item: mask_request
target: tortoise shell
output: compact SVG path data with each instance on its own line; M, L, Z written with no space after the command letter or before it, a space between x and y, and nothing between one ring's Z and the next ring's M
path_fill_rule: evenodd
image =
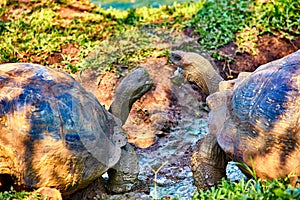
M230 117L226 120L223 131L218 136L218 142L221 147L233 160L246 163L250 167L254 167L258 177L265 178L273 178L282 177L293 171L300 176L300 171L299 167L300 163L300 95L300 51L281 59L267 64L260 67L239 84L233 92L232 97L228 106Z
M119 146L113 139L114 129L118 126L114 116L107 112L100 104L93 94L88 92L69 75L46 67L34 64L18 63L20 64L0 64L0 176L10 175L18 185L25 188L54 187L58 189L64 194L71 193L87 185L101 175L119 160L121 151Z

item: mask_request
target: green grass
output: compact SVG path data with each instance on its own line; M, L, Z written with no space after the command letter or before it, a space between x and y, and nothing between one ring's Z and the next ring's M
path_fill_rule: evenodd
M91 66L95 68L99 68L103 70L108 71L114 69L114 66L118 66L117 70L126 69L131 69L140 62L144 61L146 57L152 56L156 56L156 57L165 55L166 53L163 47L159 45L154 45L154 43L158 43L160 40L159 36L148 32L145 29L144 31L134 28L125 32L125 34L120 34L113 36L107 40L103 41L93 52L95 52L85 60L82 64L83 67L87 67Z
M193 195L192 200L228 200L226 199L235 200L285 200L300 199L300 188L296 188L292 186L289 182L287 178L280 178L282 179L267 180L255 179L251 179L247 181L243 180L243 179L239 182L231 182L223 178L217 189L215 186L209 190L205 191L199 191ZM26 199L27 196L31 194L30 192L20 191L22 192L17 192L12 189L12 190L0 193L0 200ZM35 195L33 199L40 199L39 195ZM164 199L169 199L167 198L161 198Z
M201 199L210 200L220 200L224 199L237 200L248 200L255 199L268 200L279 199L283 200L296 199L300 199L300 188L296 188L289 184L287 180L285 179L264 180L258 179L259 180L251 179L247 181L242 180L237 183L228 182L230 181L223 179L218 188L213 187L213 188L207 191L200 191L193 196L193 200Z
M165 6L160 9L154 8L149 9L145 8L122 11L112 9L106 10L95 6L83 0L79 1L72 0L58 1L38 1L32 0L29 7L28 3L6 2L6 5L1 7L0 12L0 17L4 16L5 20L0 21L0 63L13 62L35 62L44 65L49 65L49 58L54 54L63 52L63 47L71 44L79 50L79 54L74 56L66 55L62 55L63 59L61 62L53 65L50 67L61 67L70 72L75 72L81 68L81 63L97 46L106 45L101 42L107 43L123 35L127 37L136 37L136 34L131 30L145 26L170 28L175 29L175 25L180 26L178 22L188 20L197 10L201 4L190 4L176 5L172 7ZM134 49L135 54L126 54L126 56L137 55L134 60L142 58L141 60L149 56L155 56L156 53L151 54L153 47L147 48L143 45ZM80 7L85 6L85 11L74 15L73 17L63 16L61 10L72 7L75 1ZM120 54L121 58L118 59L122 65L130 64L132 59L123 57L126 51Z
M200 35L199 42L202 46L208 49L216 49L234 40L235 38L235 34L239 31L246 25L249 20L250 12L249 4L250 4L248 0L234 0L230 1L224 0L218 0L214 1L208 0L204 6L190 21L188 25L194 27L195 29L194 33Z
M31 192L21 191L19 192L15 191L12 187L10 191L1 192L0 195L0 200L17 200L15 199L20 200L27 199L28 196L32 194ZM35 194L31 196L32 198L32 200L37 200L41 199L40 196L41 195Z
M216 49L225 45L230 42L234 42L238 45L240 53L241 52L255 53L255 49L257 38L260 35L266 34L273 35L278 35L283 38L293 39L295 35L300 35L300 26L300 1L286 0L271 0L266 3L259 3L258 1L242 0L234 0L230 1L224 0L207 0L203 7L189 22L188 27L194 27L194 33L199 35L199 43L207 49Z
M252 4L252 10L255 10L252 15L252 19L249 25L251 27L256 27L260 30L260 34L279 34L283 37L293 39L293 35L300 34L300 15L299 11L300 7L300 2L291 0L273 0L266 4L256 3L256 2Z
M1 23L0 52L0 62L18 62L22 61L31 62L35 62L46 65L49 64L48 59L51 54L62 51L62 47L69 44L73 44L79 48L80 52L75 62L72 62L71 58L65 57L64 62L75 65L79 62L97 45L103 40L118 31L116 26L117 22L117 17L112 15L108 17L90 5L90 10L83 15L76 16L72 19L64 18L58 13L61 7L66 7L66 4L53 1L50 1L49 4L43 4L38 7L30 9L32 7L26 8L26 4L14 5L8 5L1 9L1 14L9 13L9 19L6 21ZM7 10L14 8L12 14ZM32 6L36 5L33 2Z
M31 0L30 3L18 3L18 1L5 1L1 3L0 14L1 19L0 24L0 63L13 62L34 62L64 69L70 72L75 72L82 68L81 64L95 48L113 42L113 38L117 38L120 36L135 33L131 30L147 27L159 28L173 32L178 32L189 27L195 30L192 34L200 36L198 42L205 49L214 51L228 43L235 42L240 52L256 53L255 49L258 36L264 34L272 34L292 40L300 31L299 27L300 15L300 1L286 0L271 0L266 3L259 3L253 0L230 1L224 0L203 0L196 3L175 4L174 6L163 6L159 8L151 8L147 7L122 11L111 9L107 10L94 6L86 0L54 0L48 1ZM133 54L125 52L118 54L121 58L114 59L123 65L136 65L136 60L141 62L148 57L154 57L160 54L153 50L153 45L148 48L144 45L135 47ZM84 12L77 13L73 17L63 16L61 10L73 6L84 7ZM78 49L78 54L72 55L63 54L63 49L70 44ZM50 63L49 58L54 55L61 53L62 59L59 63ZM106 70L112 66L105 66ZM133 34L132 37L140 37ZM170 50L165 47L165 51ZM130 58L135 55L135 59Z
M223 178L217 187L213 187L206 191L199 191L193 195L192 200L204 199L211 200L220 200L224 199L237 200L257 200L255 199L268 200L279 199L281 200L300 199L300 188L295 187L290 183L294 181L296 185L298 182L297 176L293 175L294 172L292 172L286 177L278 179L268 180L263 180L257 177L256 171L251 169L250 167L243 163L236 162L235 164L243 168L249 173L252 178L247 180L242 179L238 182L231 182L227 179ZM253 159L252 161L252 166L254 166Z

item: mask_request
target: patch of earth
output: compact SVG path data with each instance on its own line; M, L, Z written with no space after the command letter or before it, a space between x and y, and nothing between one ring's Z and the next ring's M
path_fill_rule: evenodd
M79 53L80 53L78 48L77 48L75 44L66 44L68 45L63 45L61 48L61 52L56 52L50 55L49 55L47 60L49 65L54 65L59 63L63 61L68 61L72 63L79 62ZM59 67L60 66L56 67L59 68Z
M237 77L238 73L244 71L252 72L261 65L283 57L296 51L300 48L300 36L295 36L295 40L290 40L278 37L278 36L271 35L273 36L263 35L258 37L256 49L257 53L258 54L254 55L247 53L236 53L238 49L237 45L231 43L219 49L220 55L234 60L233 64L227 60L222 61L214 60L224 78L233 78Z
M146 148L153 144L155 139L154 136L166 134L170 131L170 127L175 123L175 116L171 116L172 113L168 110L172 102L170 96L172 84L170 78L174 70L168 64L166 58L160 58L153 60L149 59L146 63L140 65L145 68L154 82L154 87L139 100L133 105L132 111L124 126L123 127L127 134L129 142L132 143L141 148Z
M64 18L69 19L73 19L75 17L82 16L87 12L92 11L90 10L96 7L96 6L92 4L88 3L84 4L84 1L78 2L74 1L76 2L72 2L72 5L69 1L67 7L60 7L59 11L57 12Z

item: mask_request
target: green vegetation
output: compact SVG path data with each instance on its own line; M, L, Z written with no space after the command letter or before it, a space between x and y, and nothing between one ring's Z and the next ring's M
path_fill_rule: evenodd
M279 0L265 1L267 3L261 3L264 1L235 0L230 1L224 0L208 0L201 10L190 21L188 26L195 27L194 33L200 35L199 43L207 49L216 49L230 42L235 41L241 52L255 53L255 48L258 35L271 34L290 39L293 39L295 35L300 33L300 15L299 11L300 5L300 1L286 0Z
M62 52L64 48L71 44L79 49L79 53L70 57L62 56L62 64L76 64L82 60L96 45L117 31L114 26L117 22L117 17L112 15L108 16L104 13L99 13L90 5L86 6L88 11L87 13L75 13L74 16L62 16L66 11L61 9L72 3L72 0L67 3L56 1L43 1L39 4L32 0L32 5L28 7L26 4L17 3L1 8L1 15L7 18L1 23L0 54L0 62L35 62L46 65L50 64L49 59L53 54Z
M207 200L214 199L228 199L232 200L257 199L264 199L268 200L277 199L287 200L294 199L300 199L300 188L295 188L290 185L286 179L274 179L273 181L265 180L257 179L259 180L251 179L247 181L242 180L237 183L232 183L224 179L223 180L218 188L213 188L205 192L201 191L193 196L192 200L203 199Z
M113 36L107 40L103 41L93 52L82 64L83 67L87 67L100 68L104 70L116 70L119 72L123 69L131 69L134 65L144 61L146 57L151 56L161 56L165 54L165 49L160 45L154 45L155 43L159 43L159 36L134 28L132 30L128 30L125 34L120 34ZM117 68L114 66L118 66Z
M256 53L255 48L258 35L273 34L290 39L300 32L299 25L300 14L298 11L300 7L300 2L291 0L274 0L265 2L250 0L233 1L221 0L204 0L194 3L174 4L174 6L163 6L159 8L153 8L145 7L123 11L111 9L106 10L98 7L85 0L31 0L25 3L21 1L3 1L0 5L0 63L13 62L34 62L58 68L62 68L70 72L75 72L82 67L82 63L90 53L95 51L95 47L106 46L101 55L106 52L105 56L97 65L103 65L103 60L109 58L107 65L101 67L105 69L113 69L114 63L121 66L130 65L135 66L137 61L141 63L145 58L165 55L170 47L156 47L152 39L148 37L146 32L142 31L144 27L148 27L147 32L157 28L168 33L180 32L185 29L193 29L193 34L200 37L198 41L206 50L212 50L212 55L220 47L230 42L236 43L240 52ZM129 38L144 38L144 45L130 46L130 51L121 49L112 54L108 51L118 44L115 39L120 42L123 36L127 37L125 41ZM143 35L137 35L135 30ZM70 47L73 51L69 52Z
M209 49L215 49L224 45L234 40L235 34L243 28L249 20L248 19L251 14L250 9L250 5L248 0L234 0L230 1L224 0L220 0L218 1L207 1L204 7L196 14L194 18L190 20L190 26L195 27L195 33L200 36L199 43L203 46Z
M11 189L10 191L7 191L0 193L0 200L16 200L16 199L20 200L24 199L28 199L28 196L31 195L31 192L24 192L26 191L16 192L15 190ZM32 200L39 200L40 198L41 197L37 194L35 194L31 196L32 198Z
M192 200L205 199L205 200L226 199L234 200L255 199L259 199L272 200L279 199L283 200L298 199L300 198L300 188L297 188L292 185L291 186L291 182L297 182L293 184L297 184L298 182L297 176L295 177L292 171L287 177L278 179L268 180L262 180L256 177L256 172L244 163L235 163L246 170L251 174L252 178L247 181L243 179L238 182L231 182L223 178L221 182L217 188L213 186L210 190L204 191L200 191L194 194Z
M165 6L160 9L151 9L145 8L122 11L112 9L106 10L97 7L84 0L78 1L73 0L57 1L53 0L49 1L39 1L31 0L30 3L7 2L6 5L1 7L0 12L1 19L0 24L0 63L11 62L34 62L55 67L61 67L70 72L75 72L81 67L80 63L85 59L87 55L93 51L95 47L102 45L116 45L115 41L112 41L111 37L118 38L124 36L128 38L133 37L139 38L133 30L147 25L155 27L160 27L169 28L176 22L178 27L180 20L186 20L191 17L196 12L197 4L193 5L189 4L180 5L176 5L172 7ZM131 51L135 54L129 54L125 51L120 56L126 55L129 58L118 58L108 52L106 56L119 61L124 61L123 65L128 64L130 55L135 55L139 58L155 55L153 48L142 45ZM70 47L78 50L74 53L63 53ZM59 62L53 62L50 58L59 57ZM107 66L103 68L111 68Z

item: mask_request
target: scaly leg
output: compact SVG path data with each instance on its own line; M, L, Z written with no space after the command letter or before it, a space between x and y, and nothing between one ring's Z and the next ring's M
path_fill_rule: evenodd
M216 137L211 134L208 134L197 142L197 146L191 158L191 165L195 184L199 190L206 190L213 186L216 186L219 181L224 177L226 177L226 166L229 160L228 160L226 155L224 151L220 147L217 142Z

